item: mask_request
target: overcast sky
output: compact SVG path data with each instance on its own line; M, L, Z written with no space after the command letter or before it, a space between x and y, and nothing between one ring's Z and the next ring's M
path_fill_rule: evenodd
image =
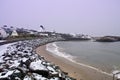
M2 26L5 24L9 26L20 27L21 27L38 30L40 31L40 27L38 26L43 25L46 29L47 30L55 30L56 32L75 33L80 33L92 35L120 35L120 0L0 0L0 26Z

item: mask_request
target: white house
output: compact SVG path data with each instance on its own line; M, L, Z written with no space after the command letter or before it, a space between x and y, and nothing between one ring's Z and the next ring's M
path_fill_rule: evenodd
M18 34L16 30L14 29L12 32L11 36L18 36Z
M0 28L0 39L3 39L9 36L9 34L7 34L5 30L2 28Z
M40 36L44 36L48 37L48 33L39 33Z

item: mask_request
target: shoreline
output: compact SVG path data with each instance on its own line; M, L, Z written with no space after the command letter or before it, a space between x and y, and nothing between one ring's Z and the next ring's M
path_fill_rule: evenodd
M46 50L46 45L41 46L36 48L36 53L37 53L44 57L46 60L56 64L57 65L64 71L68 73L68 75L72 77L77 79L78 80L112 80L112 77L106 75L96 71L92 69L90 69L86 67L79 65L70 61L66 59L53 54Z

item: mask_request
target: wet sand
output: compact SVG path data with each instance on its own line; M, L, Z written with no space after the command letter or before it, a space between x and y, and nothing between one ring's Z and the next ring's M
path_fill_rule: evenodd
M64 58L58 56L51 53L46 50L46 46L44 45L45 46L41 46L36 49L36 52L45 58L46 60L51 62L59 66L63 71L68 73L68 75L72 77L77 79L78 80L112 80L112 77L104 74L92 69L79 65L68 60Z

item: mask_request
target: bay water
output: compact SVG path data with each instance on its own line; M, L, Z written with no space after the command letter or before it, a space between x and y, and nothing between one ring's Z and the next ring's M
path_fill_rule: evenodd
M85 41L63 41L59 42L56 42L47 44L46 50L47 50L58 56L63 57L71 61L83 66L96 70L103 73L108 74L108 75L112 73L112 71L116 70L120 70L120 42L101 42Z

